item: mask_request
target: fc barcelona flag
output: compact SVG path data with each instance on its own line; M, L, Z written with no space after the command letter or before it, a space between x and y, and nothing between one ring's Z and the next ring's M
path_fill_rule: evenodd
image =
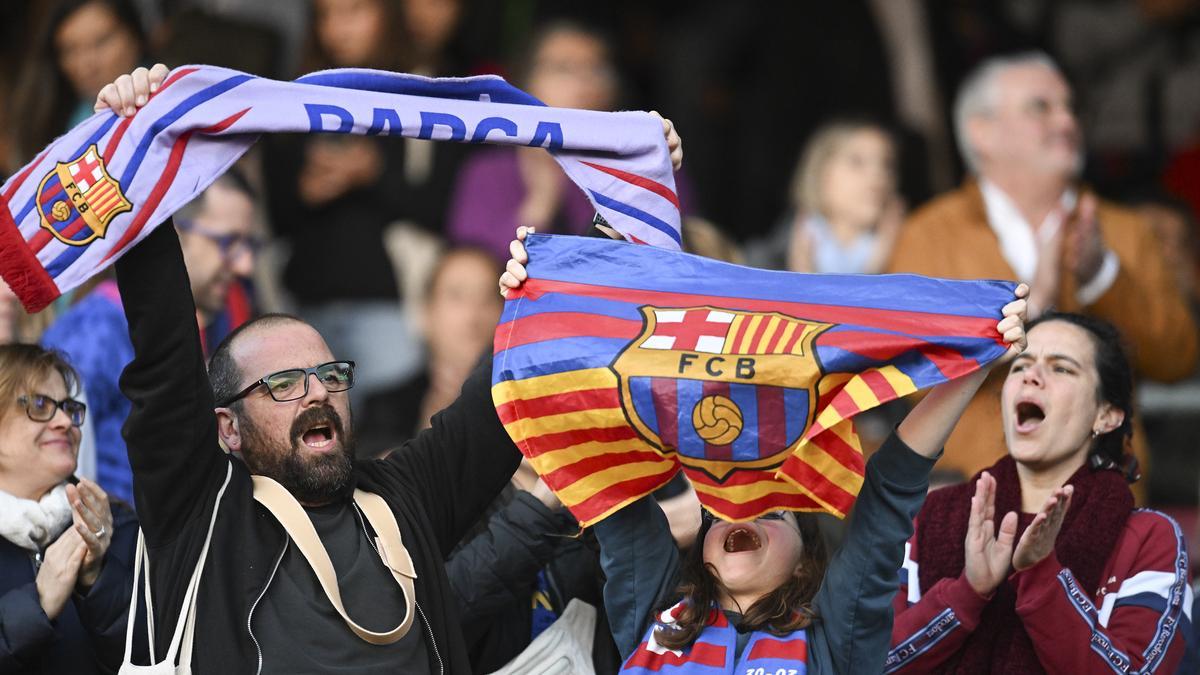
M594 238L530 235L527 239L529 280L508 298L495 335L493 397L500 418L518 447L584 527L660 487L682 468L708 510L727 520L749 520L771 510L825 511L844 517L861 487L864 463L851 418L866 409L980 369L1008 349L995 329L1003 306L1013 299L1014 283L995 281L952 281L908 275L809 275L751 269L681 253Z

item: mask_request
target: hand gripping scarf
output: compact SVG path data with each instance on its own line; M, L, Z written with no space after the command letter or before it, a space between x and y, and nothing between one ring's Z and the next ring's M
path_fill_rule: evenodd
M501 422L534 468L583 525L589 525L659 487L683 469L706 509L728 520L749 520L771 510L827 511L841 517L850 509L863 481L864 461L851 418L866 409L975 371L1003 355L1007 347L995 330L1003 306L1013 299L1014 283L995 281L952 281L908 275L811 275L751 269L686 254L594 238L533 235L527 239L529 280L507 298L494 343L493 397Z
M200 193L265 133L346 133L542 147L550 152L608 223L632 241L673 249L680 247L680 218L669 154L658 119L641 112L610 113L550 108L496 76L433 79L371 70L329 70L283 83L208 65L177 68L136 116L123 119L108 111L97 113L54 142L0 188L0 274L32 313L115 261L168 216Z

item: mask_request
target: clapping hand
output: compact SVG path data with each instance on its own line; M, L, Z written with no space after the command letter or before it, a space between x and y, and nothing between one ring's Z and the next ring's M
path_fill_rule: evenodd
M67 485L68 499L71 505L74 528L85 546L85 552L79 572L77 582L82 589L88 589L94 584L102 568L104 557L111 543L113 534L113 518L106 493L95 483L83 478L78 485Z
M1013 512L1006 514L1001 522L998 535L995 526L995 499L996 483L995 478L985 471L977 482L975 494L972 498L965 546L965 560L964 573L973 590L980 596L989 596L1009 573L1017 524L1017 514Z

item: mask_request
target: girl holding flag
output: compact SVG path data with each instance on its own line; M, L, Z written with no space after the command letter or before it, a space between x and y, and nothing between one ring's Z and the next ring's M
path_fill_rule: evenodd
M985 368L933 388L868 462L864 481L844 544L829 563L812 517L792 512L769 513L752 522L732 523L705 518L695 546L681 564L664 515L649 496L629 505L595 525L606 575L605 603L616 642L626 660L622 673L859 673L880 672L886 655L892 620L891 600L898 586L896 571L913 519L925 499L929 473L960 414L988 374ZM996 330L1010 346L1008 359L1024 350L1025 284L1016 289L1014 301L1005 306ZM500 281L501 291L518 288L526 280L524 239L529 229L521 228L510 248L512 256ZM1047 518L1058 504L1052 499L1043 510Z

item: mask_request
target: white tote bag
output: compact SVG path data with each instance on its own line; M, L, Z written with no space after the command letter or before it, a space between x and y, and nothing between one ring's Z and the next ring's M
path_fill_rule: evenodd
M198 591L203 570L210 547L220 502L231 477L232 463L227 465L226 477L216 497L205 541L199 558L188 585L173 637L163 661L157 662L155 658L154 616L150 584L149 559L146 553L143 533L139 530L135 562L135 574L127 623L124 660L119 670L118 675L191 675L191 665L194 637L194 629ZM139 585L143 579L147 620L150 665L136 665L131 662L131 652L138 599ZM143 577L143 562L145 567Z

